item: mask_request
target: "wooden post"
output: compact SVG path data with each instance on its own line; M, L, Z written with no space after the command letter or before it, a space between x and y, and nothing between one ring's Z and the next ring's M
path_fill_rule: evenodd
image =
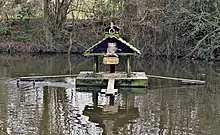
M109 99L110 97L109 104L110 105L114 105L114 100L115 96L114 95L110 95Z
M99 92L96 91L92 92L92 95L93 105L96 106L98 105L98 93Z
M110 64L110 73L115 73L115 64Z
M98 56L94 56L94 60L93 73L98 73L99 72L99 68L98 65L99 67L98 62L99 64L98 60Z
M130 75L131 77L131 69L130 60L130 56L127 56L127 69L126 70L128 78Z

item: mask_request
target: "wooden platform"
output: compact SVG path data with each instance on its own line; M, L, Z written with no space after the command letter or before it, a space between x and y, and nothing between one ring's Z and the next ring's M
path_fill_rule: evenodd
M132 72L131 76L129 77L128 78L127 73L123 72L110 73L102 72L94 74L94 73L90 71L85 71L87 72L80 72L76 78L76 85L80 86L85 85L93 85L91 84L98 85L103 85L107 86L109 78L110 79L114 79L115 81L115 86L125 86L131 87L129 86L137 87L141 86L142 87L147 87L148 83L148 78L145 73L146 72Z
M85 80L92 79L92 80L96 79L100 80L101 79L105 79L114 78L116 80L141 80L139 79L147 80L148 78L145 73L146 72L132 72L131 76L129 77L126 76L128 75L124 72L109 73L103 72L98 73L94 74L92 73L94 72L89 71L85 72L80 72L80 74L75 78L79 80L80 79L87 79Z

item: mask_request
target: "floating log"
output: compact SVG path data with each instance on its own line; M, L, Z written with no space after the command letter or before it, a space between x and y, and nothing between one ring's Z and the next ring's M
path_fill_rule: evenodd
M149 78L152 78L165 79L179 81L181 81L182 84L193 85L205 85L205 81L199 80L186 79L182 78L177 78L169 77L161 76L149 75L145 75Z

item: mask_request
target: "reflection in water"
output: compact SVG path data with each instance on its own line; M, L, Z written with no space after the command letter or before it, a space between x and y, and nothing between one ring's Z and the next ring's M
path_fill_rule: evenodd
M42 135L48 135L49 133L49 108L50 100L49 91L48 87L44 87L43 90L43 110L42 117L40 121L40 129L39 134Z
M119 105L113 103L114 97L106 97L104 98L109 98L109 103L108 105L100 106L98 104L93 104L93 106L91 106L87 105L84 110L83 113L84 115L89 116L89 121L91 121L99 124L99 125L103 130L103 134L111 135L116 134L117 134L118 129L124 130L123 129L123 127L133 120L138 117L138 109L133 106L129 106L129 101L130 99L126 96L125 98L120 94L118 98L121 97L119 101ZM98 100L99 98L97 97L102 95L98 95L97 92L95 93L93 93L93 97L95 97L94 99ZM97 101L95 101L95 103L99 102Z
M119 89L119 94L113 99L106 97L99 93L100 88L96 88L76 89L67 84L58 82L41 84L37 83L34 88L32 84L21 84L19 88L16 87L16 83L8 83L4 85L3 80L0 84L0 135L74 135L96 135L100 134L107 135L129 134L134 135L183 135L187 134L196 135L217 135L220 131L219 127L220 123L220 95L219 76L216 76L217 68L213 69L210 65L206 64L190 63L192 62L181 63L177 61L172 62L168 61L159 61L150 59L146 62L142 63L142 68L148 73L158 75L164 75L168 76L196 78L198 73L205 73L209 81L207 85L203 87L190 87L186 86L173 88L174 87L160 88L162 81L157 82L157 89L152 88L150 89ZM70 59L68 61L65 56L60 56L42 57L28 57L22 58L12 57L12 59L0 57L0 76L5 77L6 75L10 77L31 74L66 74L70 72L77 73L81 70L88 70L90 62L86 62L85 58L79 57L74 57L69 65ZM75 64L80 61L84 64ZM134 68L138 71L140 69Z
M81 115L86 103L87 104L92 104L92 98L90 93L76 92L74 88L70 88L48 87L48 86L36 88L29 87L29 88L25 87L25 89L16 89L15 85L9 86L8 90L9 92L9 97L10 101L8 101L9 106L8 109L9 114L8 115L9 119L3 119L6 120L8 124L9 132L12 134L20 135L29 134L43 135L56 134L79 134L88 133L92 134L96 132L96 128L93 124L88 121L86 116Z
M7 117L7 90L6 86L0 83L0 133L1 135L5 135L7 132L7 123L6 125L7 121L6 123Z
M78 73L82 70L91 70L90 67L92 68L91 66L87 66L91 61L90 59L86 59L80 55L72 55L70 60L69 56L63 55L54 55L50 56L46 55L42 55L33 56L27 55L23 55L21 56L0 56L0 77L15 77L19 76L36 75L44 75L65 74Z
M36 88L31 87L23 89L16 89L15 85L12 86L8 85L8 100L1 102L1 109L4 108L8 111L1 111L1 120L5 123L3 132L6 132L6 128L8 133L19 135L33 134L34 135L54 135L97 134L109 135L124 134L156 134L161 135L165 134L172 135L190 134L194 135L201 134L218 134L220 130L218 126L220 123L220 93L218 92L213 93L207 87L197 87L191 88L185 87L172 89L170 88L150 90L141 94L137 94L131 91L122 90L114 99L114 105L110 104L112 99L101 94L96 89L92 92L86 92L76 91L75 88L70 88L48 87L48 86ZM217 86L215 90L219 89Z

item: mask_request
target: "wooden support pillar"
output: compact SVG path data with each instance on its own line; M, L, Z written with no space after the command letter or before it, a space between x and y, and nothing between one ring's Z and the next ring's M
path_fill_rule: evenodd
M127 56L127 65L126 69L127 67L126 72L128 77L131 76L131 63L130 65L131 61L130 63L131 57L132 56Z
M114 95L110 95L109 99L110 97L109 104L110 105L114 105L114 101L115 97Z
M98 68L99 64L98 66L99 61L98 60L98 56L94 56L94 60L93 73L98 73L99 71L99 66Z
M93 105L96 106L98 105L98 93L99 92L96 91L92 92L92 95Z
M115 64L110 64L110 73L115 73Z

